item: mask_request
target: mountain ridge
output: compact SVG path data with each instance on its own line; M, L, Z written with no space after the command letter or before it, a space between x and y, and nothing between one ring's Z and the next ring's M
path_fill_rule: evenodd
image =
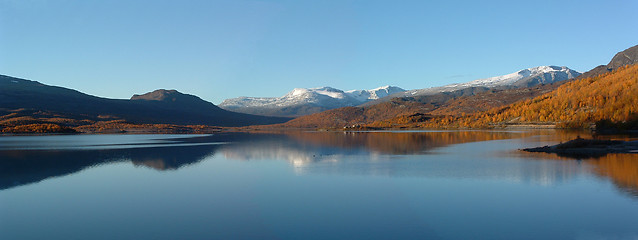
M124 120L138 124L168 124L191 125L232 126L243 126L255 124L268 124L286 122L289 118L266 117L226 111L194 95L184 94L174 90L159 90L145 94L133 96L132 100L103 98L90 95L68 88L47 85L36 81L0 75L0 116L20 116L19 112L26 114L37 114L42 118L62 118L80 121L91 121ZM2 117L4 123L9 118Z
M398 97L412 97L432 95L447 92L452 92L464 89L471 88L498 89L506 89L528 87L532 87L541 84L549 84L560 81L571 79L582 74L565 66L560 67L551 65L547 65L518 70L515 72L503 75L486 78L482 79L478 79L463 83L455 83L442 86L411 90L401 93L393 94L364 104L364 106L369 106Z
M450 114L459 113L464 114L487 110L524 99L531 98L555 89L571 76L580 74L566 67L541 66L535 68L541 71L536 71L532 68L524 69L510 74L483 79L479 79L461 84L452 84L440 87L412 90L396 94L355 107L333 109L328 111L300 117L285 123L273 126L274 128L281 127L310 128L323 128L348 127L364 125L400 116L414 115L423 120L428 115L435 112ZM475 100L479 97L487 97L476 102L468 101L472 105L463 105L468 109L455 109L454 105L459 104L457 99L468 99ZM552 71L561 71L566 73L561 78L556 78L556 74L543 75ZM537 78L540 74L546 79L552 77L551 81L541 81ZM506 77L520 74L525 76L512 79ZM488 81L497 79L502 84L485 84L495 81ZM533 83L531 87L522 87L528 83ZM333 122L326 122L325 119L333 119ZM419 94L418 90L423 90L424 94ZM534 72L543 72L538 74L531 74ZM508 87L502 83L510 83ZM447 109L442 112L438 109ZM491 88L487 86L497 86Z
M422 123L415 123L420 127L458 127L483 128L491 126L504 127L512 125L554 125L561 128L589 128L594 125L598 128L605 125L627 129L638 129L638 87L638 65L632 64L618 67L611 72L587 78L583 78L568 82L545 94L529 99L486 111L464 116L449 116L438 118L434 118L430 121ZM387 123L397 122L395 120L391 120Z
M596 67L576 78L576 79L593 77L602 74L610 72L622 66L634 64L638 63L638 45L634 46L619 52L614 55L608 64L604 65L600 65Z
M330 87L306 88L296 88L281 97L242 97L224 100L219 106L227 110L248 113L275 116L300 116L336 108L350 106L354 106L395 93L405 91L401 88L388 85L369 90L353 90L345 91Z

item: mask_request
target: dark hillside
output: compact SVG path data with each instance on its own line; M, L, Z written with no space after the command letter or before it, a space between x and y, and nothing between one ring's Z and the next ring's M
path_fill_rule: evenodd
M257 124L271 124L285 122L288 118L258 116L227 111L220 108L195 96L181 93L174 90L158 90L148 94L134 96L131 100L101 98L85 94L75 90L59 87L46 85L38 82L0 75L0 110L6 114L12 110L22 109L37 113L46 113L51 116L79 120L90 120L94 121L107 120L124 120L135 123L142 124L150 123L155 124L176 124L183 125L194 124L224 126L243 126Z

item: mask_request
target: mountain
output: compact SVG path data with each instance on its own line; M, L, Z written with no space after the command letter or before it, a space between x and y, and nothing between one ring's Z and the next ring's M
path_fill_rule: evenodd
M198 97L193 95L181 93L175 90L159 89L142 95L134 94L130 99L130 101L150 105L154 105L161 108L167 108L175 110L193 112L191 113L206 112L213 112L226 114L227 112L217 106Z
M242 97L224 100L219 106L227 110L245 113L275 116L298 116L310 114L340 107L359 105L369 101L385 97L405 90L398 87L390 86L386 86L368 90L356 90L344 91L330 87L312 88L296 88L282 97Z
M638 129L638 69L638 65L633 64L626 66L619 66L612 72L588 78L583 78L566 83L546 94L530 99L487 111L465 116L439 118L422 125L428 127L475 127L546 124L564 128L587 128L592 124L613 126L628 129Z
M392 86L383 86L381 87L369 90L352 90L346 91L346 95L347 94L354 98L363 103L373 100L379 99L393 94L406 91L403 89L398 87Z
M621 67L638 63L638 44L616 54L607 65L601 65L567 81L556 82L552 84L544 85L539 85L530 88L508 89L497 89L460 97L453 100L447 103L443 106L431 112L431 114L438 115L453 115L470 114L475 112L486 111L496 107L504 106L515 102L516 101L536 97L550 92L556 89L563 84L567 82L585 78L591 78L602 74L609 73Z
M487 110L539 95L554 89L566 80L581 74L566 67L542 66L522 70L506 75L471 81L466 83L454 84L438 87L407 91L394 94L354 107L334 109L319 113L300 117L276 126L282 127L311 128L339 127L368 124L404 115L414 115L423 120L423 114L461 114ZM461 103L458 99L464 99Z
M444 86L412 90L400 93L393 94L381 99L367 103L366 105L370 105L389 100L389 99L399 97L409 97L424 96L448 92L453 92L465 89L470 89L470 91L466 91L466 95L473 95L476 91L481 92L490 89L510 89L527 87L531 87L542 84L549 84L573 78L579 76L581 73L565 67L551 66L541 66L520 70L516 72L500 76L497 76L484 79L479 79L464 83L449 84Z
M47 85L34 81L0 75L0 125L13 121L15 125L18 119L65 119L66 124L78 126L90 122L113 120L124 120L138 124L167 124L190 125L239 126L258 124L268 124L286 122L289 118L281 118L258 116L227 111L216 106L195 96L181 93L174 90L159 90L146 94L133 96L131 100L103 98L89 95L72 89Z
M618 68L626 65L630 65L638 63L638 45L632 47L617 53L611 60L607 65L600 65L589 71L582 74L579 78L587 78L610 72Z
M541 84L548 84L573 78L581 74L578 72L563 66L564 67L552 66L541 66L537 67L525 69L510 74L494 77L484 79L480 79L460 84L452 84L443 87L454 89L458 89L470 87L489 87L487 88L504 87L513 88L520 87L529 87Z
M638 73L638 46L634 46L615 55L607 65L601 65L575 78L569 80L546 85L540 85L530 88L492 90L469 96L464 96L448 101L440 107L427 113L447 117L433 117L425 121L406 121L408 114L366 125L370 127L486 127L528 124L536 124L555 125L559 127L587 127L591 124L596 123L596 128L611 128L638 129L638 119L636 105L638 95L636 86Z

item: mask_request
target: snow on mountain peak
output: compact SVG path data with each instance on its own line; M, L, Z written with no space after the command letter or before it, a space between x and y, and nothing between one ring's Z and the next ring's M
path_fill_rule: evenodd
M303 95L303 94L308 92L308 89L298 88L296 88L294 89L286 95L295 96Z
M393 88L393 86L387 85L386 86L382 86L374 89L368 90L371 91L375 91L382 90L387 89L385 90L392 88Z
M399 87L389 86L384 86L370 90L355 90L343 91L335 88L327 87L307 88L296 88L281 97L262 98L250 97L243 97L225 100L219 106L224 108L231 109L250 107L255 107L272 108L294 106L304 104L312 104L327 107L333 107L354 106L392 94L405 91Z
M345 92L350 95L350 96L362 102L365 102L378 99L393 94L406 91L403 89L398 87L386 85L384 86L369 90L350 90Z
M516 86L525 86L523 85L532 86L538 84L546 84L569 79L580 75L580 73L566 67L550 66L540 66L538 67L530 68L521 70L514 73L499 76L476 80L464 83L447 85L442 87L448 89L451 91L462 88L475 87L485 87Z
M325 95L334 98L339 99L343 99L347 97L344 91L330 87L324 87L320 88L315 88L310 90L312 90L318 94Z
M488 88L503 87L507 88L516 87L529 87L541 84L548 84L573 78L579 76L581 73L564 66L540 66L521 70L516 72L500 76L492 77L483 79L479 79L464 83L449 84L444 86L413 90L407 92L402 96L410 96L429 95L444 92L449 92L474 87L484 87Z

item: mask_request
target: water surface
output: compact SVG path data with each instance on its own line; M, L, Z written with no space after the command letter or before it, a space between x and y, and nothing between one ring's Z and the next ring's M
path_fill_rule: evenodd
M361 132L355 133L299 132L280 134L256 134L228 133L212 135L85 135L0 137L0 239L416 239L638 239L638 156L625 154L613 154L594 159L571 159L549 154L533 154L518 152L519 148L553 144L586 134L550 131L434 131L430 132Z

